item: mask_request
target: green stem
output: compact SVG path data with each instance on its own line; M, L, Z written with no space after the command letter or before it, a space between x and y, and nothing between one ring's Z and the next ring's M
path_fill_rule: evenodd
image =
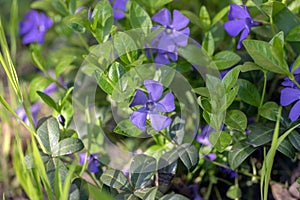
M257 122L259 119L260 114L259 112L263 105L265 97L266 92L267 80L267 71L263 71L264 75L264 82L263 89L262 93L261 100L258 111L258 114L256 120Z

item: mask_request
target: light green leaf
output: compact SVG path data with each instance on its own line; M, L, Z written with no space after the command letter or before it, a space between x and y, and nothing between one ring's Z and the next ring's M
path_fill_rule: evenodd
M77 152L83 149L84 147L84 146L81 140L76 138L68 138L61 140L57 145L53 147L53 149L52 156L57 157L55 156L59 156L68 155Z
M137 53L136 51L137 47L135 43L134 39L127 34L123 32L118 32L114 37L114 45L115 49L118 53L119 56L120 54L120 58L124 63L129 64L133 63L136 59L137 61Z
M240 71L239 67L236 67L232 69L223 77L222 82L225 85L226 91L230 91L236 84Z
M132 123L129 119L125 119L125 120L120 121L114 129L114 132L119 134L131 137L135 137L141 134L142 132L142 130L141 130L134 125Z
M159 187L150 187L152 188L147 188L140 190L135 191L134 194L136 196L140 198L141 199L147 200L151 200L155 199L158 188Z
M231 151L229 151L228 156L228 160L229 164L232 169L236 169L243 161L255 151L255 148L249 145L242 143L236 143L233 147Z
M152 21L150 17L146 11L138 4L136 2L132 1L131 3L130 14L130 22L132 27L135 28L142 28L145 34L146 34L151 30L152 26Z
M213 60L218 69L221 70L226 69L236 64L241 60L240 56L235 53L234 52L225 50L218 53L213 57Z
M52 117L48 118L44 121L42 123L38 128L37 130L37 134L44 147L45 147L49 154L50 154L54 151L54 147L58 144L59 138L59 125L56 119Z
M241 189L237 186L234 185L230 187L226 193L226 196L231 199L236 199L242 197L242 193Z
M259 114L263 117L272 121L276 121L278 111L279 107L277 103L276 102L268 101L270 102L266 102L260 109L259 107Z
M210 31L206 33L202 44L203 48L206 50L208 55L211 56L212 56L215 50L215 45L213 36L211 32Z
M205 6L201 6L199 14L199 16L201 27L203 30L205 32L209 30L211 25L211 21L210 16Z
M187 200L189 199L184 196L177 194L168 194L159 199L160 200Z
M245 114L242 111L238 110L231 110L226 113L225 124L231 128L241 131L245 131L245 130L247 126L247 118Z
M212 132L209 137L210 143L215 147L217 151L222 152L231 144L231 138L230 134L224 131L219 131L217 132Z

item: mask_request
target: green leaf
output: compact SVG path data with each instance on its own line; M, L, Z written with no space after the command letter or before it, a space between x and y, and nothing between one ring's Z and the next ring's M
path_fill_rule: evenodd
M290 30L287 35L286 40L292 42L299 42L300 40L300 34L299 36L300 29L300 25L299 25L295 27Z
M63 19L63 22L69 26L69 27L78 32L81 33L85 32L86 29L90 30L90 23L87 18L88 16L88 11L85 9L82 10L72 15L68 16Z
M37 91L43 91L46 87L52 83L50 80L43 76L39 76L37 77L32 80L31 81L29 87L29 94L31 101L36 101L38 97L38 95Z
M155 8L153 9L156 10L173 1L174 0L158 0L160 1L154 0L145 0L148 1L152 2L152 5L155 5L151 8Z
M138 200L138 199L134 194L126 192L123 192L114 197L114 200Z
M141 199L147 200L151 200L155 199L158 188L159 187L150 187L152 188L147 188L140 190L135 191L134 194L136 196L140 198Z
M276 73L282 74L289 75L289 73L288 66L286 62L282 60L282 55L277 55L278 50L267 42L255 40L244 40L243 43L247 51L258 66L259 65L262 69Z
M126 191L131 192L131 187L127 179L121 171L114 169L107 169L102 175L100 178L100 179L104 184L116 189L118 189Z
M213 57L213 60L218 69L221 70L226 69L236 64L241 60L240 56L235 53L234 52L225 50L218 53Z
M260 109L259 107L259 114L263 117L270 120L271 121L276 121L278 111L279 107L277 103L276 102L268 101L270 102L266 102Z
M228 133L224 131L219 131L217 132L212 132L209 137L209 139L211 143L217 151L222 152L230 145L232 140L231 139L231 135Z
M242 111L238 110L231 110L226 113L225 124L231 128L241 131L245 131L245 130L247 127L247 118L245 114Z
M150 17L146 11L138 4L136 2L132 1L131 4L130 13L129 11L130 17L130 22L132 27L135 28L142 28L145 34L146 34L151 30L152 26L152 21Z
M247 143L252 145L253 147L257 147L265 144L271 141L273 136L274 129L273 126L271 127L265 125L260 123L255 123L250 125L249 124L248 130L250 130L250 134L249 134L247 139Z
M129 64L133 63L137 58L137 47L135 43L134 39L127 34L123 32L118 32L114 37L114 46L116 51L117 51L120 58L124 63Z
M176 116L173 120L171 124L168 129L168 136L174 141L178 144L181 144L183 140L185 133L184 127L185 125L185 121L181 118L178 116Z
M212 26L221 21L222 18L226 15L227 15L228 12L230 8L230 6L227 6L225 7L220 11L213 17L211 26Z
M47 118L44 122L43 120L42 124L38 127L37 132L38 137L50 155L54 150L55 146L58 144L59 138L59 125L56 119L52 117L49 117L51 118Z
M177 194L168 194L159 199L160 200L187 200L189 199L184 196Z
M61 3L63 2L58 0L53 0L55 1L52 1L52 5L55 10L60 14L63 16L65 16L69 15L69 12L65 4Z
M292 145L299 151L300 151L300 135L298 131L295 130L291 132L288 136L288 138Z
M205 6L201 6L199 15L199 19L200 21L201 27L203 30L205 32L209 30L211 25L211 20L208 12Z
M289 140L288 139L284 139L280 144L278 148L277 149L277 150L285 155L291 159L295 159L296 153L295 155L295 150L293 146Z
M236 97L238 93L239 87L238 85L234 87L230 90L226 92L226 109L231 105L236 98Z
M300 55L299 55L294 62L292 68L291 72L294 73L294 71L300 67Z
M121 84L122 82L120 81L119 83L119 81L121 78L126 72L124 68L120 63L116 62L114 62L110 67L108 70L108 72L106 71L102 73L96 71L96 77L98 81L98 85L108 94L112 95L113 91L117 88L120 88L120 86L116 86L117 84Z
M46 104L57 111L58 111L58 106L56 102L48 95L47 94L40 91L37 91L37 93Z
M211 32L210 31L206 33L202 44L203 48L206 50L208 55L211 56L212 56L215 50L215 45L213 36Z
M42 47L40 45L36 44L30 44L30 51L32 60L36 67L40 69L40 70L46 74L47 72L45 65L45 60L43 56L42 55L41 49Z
M255 148L251 146L244 143L237 143L233 146L232 150L229 151L228 156L228 160L229 164L232 169L236 169L243 161L255 151Z
M152 157L146 155L140 154L141 155L136 155L133 159L130 166L130 174L131 182L135 189L139 189L144 187L150 180L156 171L156 159Z
M199 27L200 28L201 28L201 24L198 16L194 13L188 10L181 10L180 12L187 17L188 17L191 23Z
M236 84L240 71L239 67L236 67L232 69L223 77L222 82L225 85L226 91L230 91Z
M53 147L53 149L52 156L57 157L55 156L59 156L68 155L77 152L83 149L84 147L84 146L81 140L76 138L68 138L61 140L57 145Z
M226 193L226 196L231 199L236 199L242 197L242 193L241 189L237 186L234 185L230 187Z
M256 64L252 62L245 62L244 64L239 66L239 67L241 71L241 72L245 72L257 70L261 70L261 68Z
M120 121L114 129L114 132L119 134L131 137L135 137L141 134L142 132L142 130L141 130L134 125L132 123L129 119L125 119L125 120Z
M243 101L253 106L258 107L259 107L261 99L260 95L258 90L254 84L247 80L241 79L239 79L238 82L239 88L238 95L242 100Z
M194 145L189 144L185 143L180 146L178 150L179 157L183 163L187 168L188 169L190 169L198 163L199 155L198 151Z

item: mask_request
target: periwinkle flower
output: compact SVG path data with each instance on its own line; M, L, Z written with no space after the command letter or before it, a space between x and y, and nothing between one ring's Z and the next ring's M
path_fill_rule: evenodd
M287 78L286 77L282 83L282 85L287 87L281 90L280 102L281 106L287 106L293 103L294 102L296 102L292 107L289 114L289 117L292 122L297 120L299 118L300 114L300 89L291 79ZM300 67L298 67L294 72L295 81L299 83L300 83Z
M25 15L23 21L21 21L19 25L20 31L20 35L22 39L22 43L24 44L28 44L38 42L39 44L43 44L45 35L47 31L53 24L53 23L52 19L45 14L45 13L32 9Z
M173 93L169 92L161 99L163 91L163 85L159 82L152 80L144 80L144 85L148 92L148 99L144 92L138 89L136 91L132 102L129 107L142 106L142 107L136 110L131 114L130 119L133 124L141 130L146 131L146 120L149 116L151 125L155 130L159 131L167 127L171 124L172 120L171 118L160 114L161 113L174 111L175 107L174 98Z
M36 127L37 124L37 119L38 113L41 107L41 104L39 103L35 103L31 106L30 110L30 114L31 112L33 122ZM22 107L20 107L15 111L16 113L22 121L23 121L28 125L30 125L30 123L27 115L24 108Z
M88 171L92 173L96 173L100 171L99 168L101 164L98 158L97 159L97 154L91 154L87 157L88 167ZM82 166L85 162L86 156L86 153L82 153L80 155L79 153L79 158L80 158L79 162Z
M127 4L128 0L109 0L109 1L112 5L112 7L114 15L114 20L117 21L124 18L125 16L124 12L126 11L126 2Z
M189 19L183 15L177 10L173 10L173 19L171 18L171 14L169 10L165 8L162 9L152 17L152 20L158 23L164 27L164 30L157 35L152 42L152 48L157 49L158 54L155 59L156 63L166 64L170 62L169 59L176 61L178 58L177 48L180 46L186 46L188 42L188 37L190 33L190 29L187 26L189 22ZM159 27L155 27L156 29Z
M239 5L231 4L228 16L229 21L224 23L224 28L230 36L235 37L241 33L239 41L237 45L237 49L240 49L242 46L242 41L247 38L247 37L250 33L250 29L255 26L259 26L259 23L253 20L249 12L248 8L244 5Z
M209 140L209 137L211 133L216 131L215 129L208 125L205 125L202 129L200 135L199 133L197 137L196 138L196 140L201 144L207 146L212 146L212 145Z
M231 179L232 179L236 178L238 174L237 173L236 171L229 168L223 167L218 166L219 169L224 173L228 174ZM228 166L229 166L227 162L225 165Z

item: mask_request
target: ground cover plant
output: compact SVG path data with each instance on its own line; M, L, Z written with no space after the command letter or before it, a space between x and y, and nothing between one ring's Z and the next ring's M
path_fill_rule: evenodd
M0 28L0 55L1 71L0 94L1 154L0 192L3 199L163 199L263 199L299 199L300 177L299 153L300 149L300 33L300 1L234 0L227 1L167 0L51 0L29 1L1 1Z

